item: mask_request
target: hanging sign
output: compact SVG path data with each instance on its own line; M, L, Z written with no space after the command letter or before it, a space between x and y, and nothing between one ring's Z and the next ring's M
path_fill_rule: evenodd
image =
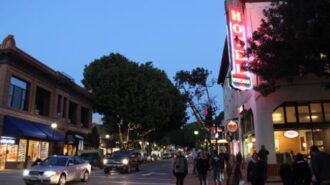
M241 90L247 90L252 88L252 80L251 73L244 69L248 61L247 57L245 56L246 44L246 36L245 32L244 19L243 21L244 16L242 11L240 7L234 6L229 6L229 14L228 18L229 22L229 35L231 63L232 68L230 74L230 79L231 83L230 83L232 87Z
M238 130L238 126L237 122L236 122L232 120L228 122L227 125L227 130L232 133L236 132Z

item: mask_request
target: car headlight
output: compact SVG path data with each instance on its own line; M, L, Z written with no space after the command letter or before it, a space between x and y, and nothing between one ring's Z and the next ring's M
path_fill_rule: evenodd
M29 170L25 169L23 172L23 176L28 176L29 174Z
M56 172L54 171L45 171L44 174L44 176L49 177L50 177L56 174Z
M127 159L123 159L122 162L125 166L126 165L129 163L129 160Z
M107 159L103 159L103 164L107 164L108 160Z

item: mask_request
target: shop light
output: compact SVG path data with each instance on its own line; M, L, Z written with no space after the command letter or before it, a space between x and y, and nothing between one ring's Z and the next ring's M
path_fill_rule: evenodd
M282 114L280 113L273 113L272 116L274 122L278 122L284 120L282 118Z
M291 130L286 131L284 132L284 136L288 138L295 138L299 136L297 135L299 135L297 131Z
M249 143L247 144L248 148L252 148L253 147L253 143Z
M252 138L252 142L256 142L256 138Z
M305 142L303 142L303 147L306 148L307 148L307 143Z
M320 118L316 115L311 115L312 120L313 120Z
M219 139L218 142L220 144L228 143L226 139Z

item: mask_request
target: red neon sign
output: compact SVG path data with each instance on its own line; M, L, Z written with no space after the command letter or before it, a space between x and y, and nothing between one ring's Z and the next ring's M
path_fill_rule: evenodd
M231 47L230 52L232 64L231 77L231 86L237 89L242 90L247 90L252 88L252 80L251 73L243 68L246 64L248 60L244 55L246 48L246 39L244 21L244 17L241 9L236 6L230 6L229 9L229 31L230 45Z

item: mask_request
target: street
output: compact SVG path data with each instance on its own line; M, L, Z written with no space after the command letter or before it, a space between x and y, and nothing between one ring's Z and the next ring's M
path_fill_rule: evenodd
M92 173L88 182L70 182L67 184L78 185L76 184L93 185L103 185L107 184L116 185L172 185L175 183L174 178L171 171L171 158L170 160L166 160L149 163L141 165L139 172L132 171L130 174L121 174L116 172L112 172L109 174L104 174L103 170L96 170L92 171ZM5 171L0 171L0 185L24 185L22 178L21 170L7 170Z

